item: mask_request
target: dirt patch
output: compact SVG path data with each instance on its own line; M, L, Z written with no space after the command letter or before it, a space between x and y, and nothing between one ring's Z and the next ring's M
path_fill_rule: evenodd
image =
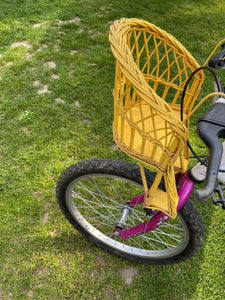
M57 68L56 67L56 63L52 61L49 61L44 63L44 67L50 70L53 69Z
M48 223L50 219L49 213L47 212L46 212L43 217L42 220L44 224Z
M31 131L26 127L22 127L23 132L27 134L29 134Z
M106 6L102 6L101 9L103 11L106 13L109 13L113 10L112 5L113 4L109 4L106 8Z
M69 20L58 20L58 25L73 24L79 25L79 24L81 21L80 17L78 16L74 17L73 19Z
M44 50L42 49L47 49L49 47L45 44L43 45L39 48L38 48L36 52L40 52Z
M104 265L106 262L105 258L103 258L99 253L96 257L97 265Z
M45 275L50 273L49 269L45 267L41 268L38 268L36 271L36 275L39 276Z
M51 78L56 79L60 78L59 77L58 75L54 74L53 75L52 73Z
M32 290L28 292L27 295L28 298L34 298L34 294L35 294L33 290Z
M50 230L50 236L51 238L55 238L57 236L57 232L52 230L51 232Z
M41 27L41 23L37 23L33 25L34 28L38 28Z
M55 101L60 104L65 104L65 101L64 100L60 98L56 98Z
M100 18L104 16L103 14L96 13L96 16Z
M121 149L115 144L111 146L111 150L115 151L119 151Z
M44 29L48 27L50 23L49 21L45 21L41 23L37 23L33 25L34 28L38 28L42 27Z
M42 88L38 90L38 94L41 95L48 93L52 93L50 92L52 91L48 90L48 85L44 85L43 88Z
M36 87L41 85L41 82L38 80L37 80L33 82L33 85Z
M12 48L14 48L22 46L25 48L27 48L27 49L32 47L32 46L29 42L25 41L21 42L16 42L11 45Z
M128 267L130 268L126 268L119 270L119 272L121 277L125 282L127 285L131 285L133 281L134 277L138 275L140 271L137 267Z
M9 300L12 299L12 293L9 293L7 296L6 293L2 290L0 290L0 299L5 299Z
M70 55L75 55L73 54L77 53L77 50L71 50L70 53Z
M84 31L81 27L78 31L77 29L77 33L82 33Z
M9 62L5 63L6 68L7 67L10 67L13 63L12 62Z
M56 52L60 51L60 46L57 44L55 44L53 48L54 51Z
M75 99L74 104L76 107L80 107L80 103L77 99L76 101Z

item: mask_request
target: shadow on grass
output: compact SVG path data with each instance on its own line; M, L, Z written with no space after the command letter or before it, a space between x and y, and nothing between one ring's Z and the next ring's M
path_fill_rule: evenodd
M115 282L120 291L117 295L121 297L134 297L137 299L147 299L148 296L151 299L191 299L199 282L198 274L199 274L201 267L201 263L204 259L203 251L192 259L179 265L167 266L153 266L137 264L112 255L109 253L104 251L85 239L79 234L71 235L64 234L56 237L51 240L52 251L56 256L60 256L61 250L67 257L67 253L76 260L76 256L80 253L85 261L90 261L91 263L87 269L83 279L81 281L90 280L90 275L95 273L96 277L91 279L95 285L102 289L102 294L106 293L105 286L111 284L111 289L114 290L115 286ZM137 274L133 279L131 284L126 284L119 275L121 270L128 270L133 267L137 270ZM44 238L42 241L37 241L44 246L50 242ZM104 283L103 286L99 285L98 280ZM68 259L64 261L68 264ZM120 281L120 285L118 286L118 280Z

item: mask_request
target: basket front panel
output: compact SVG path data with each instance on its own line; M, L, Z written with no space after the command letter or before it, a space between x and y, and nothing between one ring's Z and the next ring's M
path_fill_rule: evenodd
M155 166L160 170L164 172L170 159L175 155L180 140L174 132L169 123L163 119L152 109L150 105L146 104L140 101L133 106L131 106L125 110L121 110L119 106L115 104L114 123L114 135L119 145L125 152L129 152L131 156L139 156L139 160L143 161Z

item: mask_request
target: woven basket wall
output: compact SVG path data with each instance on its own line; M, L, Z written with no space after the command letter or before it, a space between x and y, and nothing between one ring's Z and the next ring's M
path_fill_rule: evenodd
M158 175L155 184L146 197L145 206L152 207L152 202L160 179L163 175L167 188L166 205L171 207L163 208L168 215L174 218L178 198L176 192L175 179L168 179L168 175L174 177L173 168L184 172L187 166L189 157L186 141L188 137L188 122L182 123L180 117L180 108L181 94L185 83L190 75L199 65L187 50L174 37L152 24L138 19L122 19L114 22L110 29L109 39L111 44L112 52L116 59L116 68L114 94L114 116L113 131L115 142L125 153L141 162L156 168ZM198 72L188 89L184 101L184 114L189 114L199 93L204 77L203 72ZM175 196L175 203L170 203Z

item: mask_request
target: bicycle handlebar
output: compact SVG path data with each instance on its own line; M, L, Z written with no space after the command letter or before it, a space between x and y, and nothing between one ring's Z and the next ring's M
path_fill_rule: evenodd
M222 49L218 54L211 58L208 62L208 66L213 68L220 69L225 69L225 43L221 45Z
M204 203L208 201L212 196L216 183L219 168L223 150L222 145L219 138L225 138L225 103L215 103L197 123L197 131L199 136L209 149L210 155L209 153L209 158L205 183L205 187L201 190L195 190L193 194L194 199L198 202Z
M198 189L193 192L193 198L198 202L202 203L206 202L211 198L215 188L216 182L221 160L223 149L222 144L219 138L225 138L225 99L221 97L221 100L216 102L197 123L197 131L199 136L209 149L209 157L205 182L205 186L202 190ZM225 69L225 43L221 44L222 50L216 55L211 58L208 62L208 66L212 68L219 69ZM221 83L216 75L217 80L217 84L219 92L224 92L224 88L222 87Z

